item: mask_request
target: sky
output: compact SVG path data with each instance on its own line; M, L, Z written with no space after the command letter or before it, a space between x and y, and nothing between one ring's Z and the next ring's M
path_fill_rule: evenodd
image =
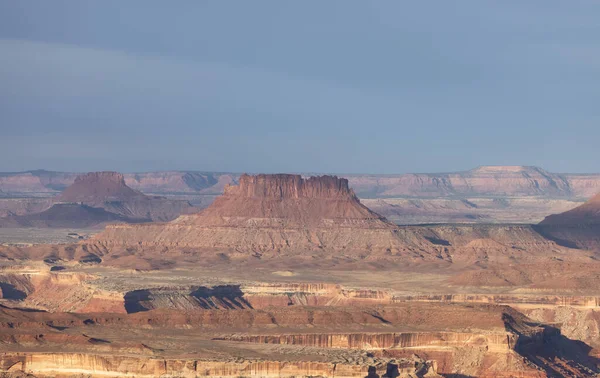
M460 171L483 165L535 165L554 172L600 172L600 2L575 0L341 1L258 1L59 0L0 1L0 171L43 169L66 171L116 170L121 171L185 170L251 172L395 173Z

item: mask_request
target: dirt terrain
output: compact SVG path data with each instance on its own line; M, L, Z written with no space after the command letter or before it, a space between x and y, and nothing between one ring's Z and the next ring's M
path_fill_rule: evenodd
M296 175L243 175L205 210L164 223L110 225L96 235L68 244L10 245L0 246L0 349L0 368L9 376L128 376L397 377L594 377L600 375L600 274L599 251L593 244L571 245L546 233L545 225L485 224L447 224L398 227L362 204L345 179L329 176L306 178Z

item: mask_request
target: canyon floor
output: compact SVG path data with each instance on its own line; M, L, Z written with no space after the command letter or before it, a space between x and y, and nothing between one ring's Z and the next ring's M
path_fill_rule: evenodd
M558 290L527 285L481 286L455 284L452 279L464 270L434 265L389 269L293 268L284 262L250 264L247 269L225 263L202 267L190 264L156 270L139 270L70 261L24 261L3 262L0 279L3 298L0 302L0 366L6 376L125 377L269 376L338 377L563 377L597 376L600 341L600 290L595 287Z

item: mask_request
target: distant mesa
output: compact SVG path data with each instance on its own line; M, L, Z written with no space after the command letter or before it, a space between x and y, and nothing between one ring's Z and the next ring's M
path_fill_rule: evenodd
M533 166L482 166L466 171L439 173L412 173L393 175L380 175L358 174L345 176L358 196L362 198L379 198L405 196L410 197L498 196L543 196L580 199L587 198L600 191L600 174L561 174L549 172L541 168ZM161 194L195 194L203 196L212 196L222 193L225 185L237 182L239 175L234 173L183 171L163 171L159 172L128 173L123 175L128 188L146 193ZM63 190L73 183L79 174L38 170L25 172L0 173L0 189L8 195L19 196L29 193L40 195L55 193Z
M229 185L225 187L223 195L217 198L212 205L197 215L178 220L178 222L189 222L210 225L221 224L226 217L228 224L243 225L261 219L263 224L298 227L320 227L346 224L355 226L359 224L378 227L389 227L388 222L380 215L373 212L361 203L348 185L348 180L334 176L323 176L303 178L299 175L283 174L262 174L254 176L245 174L240 177L238 185Z
M77 177L72 185L68 187L59 195L54 200L54 202L84 203L90 206L101 205L105 202L114 201L123 201L138 197L141 198L147 197L142 193L132 189L125 184L125 180L122 174L115 172L91 172Z
M186 201L170 200L162 197L148 196L127 186L122 174L115 172L93 172L79 176L59 195L47 201L44 210L18 216L10 216L0 219L0 227L48 227L52 228L73 227L92 227L117 222L135 223L155 221L169 221L184 213L193 213L196 209Z
M145 221L169 221L184 213L194 212L194 208L186 201L169 200L163 197L148 196L139 191L133 189L126 185L124 176L116 172L92 172L77 177L72 185L68 187L59 195L53 199L53 203L74 203L102 209L118 215L124 219L129 219L136 222Z
M468 171L474 173L495 173L506 174L515 173L534 172L541 173L547 175L551 174L538 167L532 166L521 166L517 165L515 166L480 166L476 168Z

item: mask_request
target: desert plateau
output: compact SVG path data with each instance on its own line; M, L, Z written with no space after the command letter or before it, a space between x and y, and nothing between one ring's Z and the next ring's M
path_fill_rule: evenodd
M5 242L1 248L0 367L6 376L69 376L278 377L596 377L600 372L600 274L598 228L600 216L597 198L535 224L466 222L411 225L397 225L361 203L347 178L285 174L232 175L208 207L191 209L193 202L148 196L126 185L125 176L115 173L89 173L64 183L65 191L48 199L47 210L3 219L28 219L30 224L1 228L5 234L21 233L23 242ZM66 233L72 225L85 225L90 218L95 227L70 232L71 239L48 241L26 237L37 232ZM165 208L164 200L178 205L169 210L186 210L170 221L152 221L151 215ZM510 188L523 195L526 182L516 182L512 170L509 183L493 189L505 196ZM133 210L141 208L149 216L146 220ZM98 210L119 218L97 217ZM87 211L65 211L66 206Z
M600 126L600 1L280 1L160 1L0 0L0 378L600 378Z

